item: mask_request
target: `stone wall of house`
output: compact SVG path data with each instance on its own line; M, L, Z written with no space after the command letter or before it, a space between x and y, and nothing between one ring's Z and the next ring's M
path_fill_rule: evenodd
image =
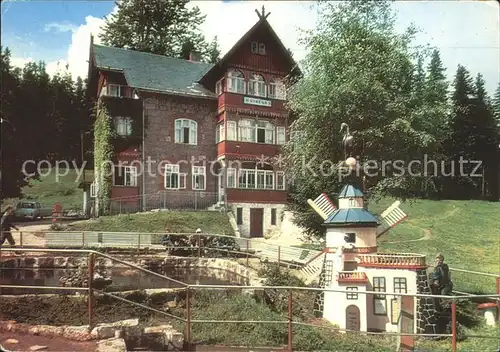
M168 207L175 207L175 201L186 204L193 198L193 204L195 195L192 189L192 166L206 166L206 187L204 191L196 191L198 197L202 193L209 193L216 192L216 176L212 175L211 170L216 169L209 164L216 160L215 130L217 102L213 100L182 97L153 94L144 97L144 105L146 124L146 134L144 144L146 167L153 171L145 173L145 194L152 194L165 190L164 181L164 173L162 169L165 163L179 164L181 173L186 174L186 188L168 192ZM175 143L175 120L180 118L193 120L197 122L197 145Z
M433 298L417 298L417 310L416 314L417 326L417 333L432 334L437 334L437 321L435 313L435 307L434 303ZM429 285L427 270L422 268L421 270L417 271L418 294L431 294L431 289Z
M285 204L255 203L230 203L231 210L237 220L237 208L242 208L242 224L237 224L241 237L250 237L250 209L255 208L263 208L263 234L265 238L269 238L276 234L279 234L281 226ZM271 220L271 215L272 209L276 209L276 221L275 225L272 225Z

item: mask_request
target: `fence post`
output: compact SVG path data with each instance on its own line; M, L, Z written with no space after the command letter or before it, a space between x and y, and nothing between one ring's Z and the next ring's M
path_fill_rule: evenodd
M186 339L186 343L188 347L188 349L190 349L191 341L190 335L191 329L191 323L190 300L190 296L189 291L190 293L190 289L188 286L186 289L186 329L185 333Z
M500 298L497 298L497 318L499 325L500 323ZM500 277L496 277L496 294L499 295L500 293Z
M293 317L292 310L292 290L289 291L288 300L288 351L292 352L293 338L293 325L292 321Z
M198 254L198 259L201 258L201 233L197 233L197 238Z
M246 265L248 268L249 264L249 239L245 239L246 245Z
M452 333L452 352L456 352L457 337L456 311L456 302L453 298L451 308L452 319L451 323Z
M82 247L85 247L85 232L82 232Z
M93 310L93 288L94 266L95 262L93 253L90 253L88 257L88 311L88 320L89 330L92 330L93 324L92 320Z
M137 254L138 256L140 255L141 241L141 233L138 233L138 250Z
M21 230L20 235L20 247L23 247L23 233Z
M280 268L281 256L281 247L279 244L278 249L278 272L280 272Z

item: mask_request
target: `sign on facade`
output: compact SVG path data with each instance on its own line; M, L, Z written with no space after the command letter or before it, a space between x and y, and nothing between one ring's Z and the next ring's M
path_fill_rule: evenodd
M244 97L244 104L261 106L270 107L272 106L272 102L269 100L254 98L248 97Z
M356 331L360 331L360 312L359 308L355 305L351 305L346 308L346 328L347 330Z

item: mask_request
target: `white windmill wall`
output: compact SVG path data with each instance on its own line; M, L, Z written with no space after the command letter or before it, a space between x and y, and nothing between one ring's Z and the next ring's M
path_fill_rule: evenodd
M353 227L351 228L327 228L326 233L326 247L331 248L335 248L339 246L344 245L344 237L345 233L356 233L356 239L355 246L361 248L373 247L377 246L376 233L376 228L369 228L365 227L357 228Z
M357 288L357 299L347 299L347 293L329 292L325 292L324 297L324 313L323 317L331 323L337 325L341 329L353 329L348 326L348 321L353 319L359 321L359 331L367 331L367 302L366 295L359 293L366 291L365 284L350 284L344 283L333 287L337 289L344 290L347 288ZM357 317L353 318L352 314L348 319L347 312L352 310L352 306L356 306L359 310L359 315L356 314Z
M406 280L407 294L417 294L417 275L416 271L405 269L394 269L368 268L364 268L369 280L369 284L367 286L367 291L373 291L373 277L381 277L385 278L386 288L386 292L394 293L394 278L405 278ZM367 328L371 330L375 330L391 332L398 332L398 325L391 322L392 310L391 300L397 298L398 296L387 295L385 301L386 311L386 315L374 315L374 299L373 295L366 295ZM414 331L416 334L416 311L417 305L415 298L414 309L415 318L414 323Z

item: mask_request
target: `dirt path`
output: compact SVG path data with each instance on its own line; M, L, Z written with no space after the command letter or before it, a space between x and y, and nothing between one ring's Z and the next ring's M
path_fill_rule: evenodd
M25 334L10 332L0 332L0 343L3 347L5 349L9 351L30 351L30 347L35 346L45 346L45 349L40 349L40 351L72 351L93 352L97 349L97 344L95 341L91 342L78 342L66 339L62 337L48 337ZM9 343L16 341L18 343ZM10 342L9 339L15 340Z
M392 244L405 243L414 242L425 241L430 239L432 234L431 231L427 229L423 229L425 235L420 238L411 240L398 241L384 242L387 244Z

